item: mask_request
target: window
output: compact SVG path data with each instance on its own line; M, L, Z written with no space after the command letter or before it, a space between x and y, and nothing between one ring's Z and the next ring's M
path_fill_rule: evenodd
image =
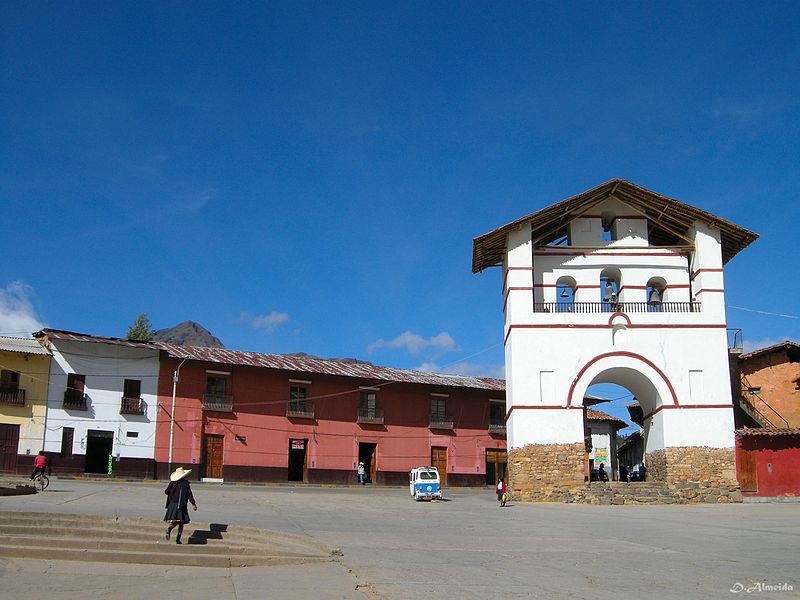
M139 432L137 431L129 431L126 433L126 437L129 438L138 438L139 436Z
M761 387L748 387L746 392L750 395L758 396L761 392Z
M72 457L73 451L74 428L68 427L63 427L62 430L61 451L60 453L61 457Z
M64 395L64 407L79 410L86 410L85 379L85 375L70 373L67 378L67 388Z
M224 398L226 395L227 383L226 378L210 376L207 379L207 395L216 398Z
M18 389L19 383L19 373L14 371L8 370L3 369L0 373L0 387L5 391L14 391Z
M124 387L123 396L126 398L130 398L139 399L141 396L141 380L125 379L124 382Z
M74 373L68 373L67 386L68 390L73 390L82 394L85 392L85 375L78 374Z
M447 420L446 415L446 398L437 398L435 397L431 399L431 422L443 422Z
M376 398L377 396L375 392L362 391L360 392L359 411L359 415L363 417L375 417L376 407Z
M499 402L490 402L489 407L489 421L490 425L499 426L505 426L505 406Z
M292 385L290 388L290 406L293 411L300 412L306 412L307 404L307 388L303 386Z

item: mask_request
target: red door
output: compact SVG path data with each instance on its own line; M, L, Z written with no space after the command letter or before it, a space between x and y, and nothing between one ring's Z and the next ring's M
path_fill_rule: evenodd
M19 436L19 425L4 424L0 424L0 471L7 472L16 473L18 452Z

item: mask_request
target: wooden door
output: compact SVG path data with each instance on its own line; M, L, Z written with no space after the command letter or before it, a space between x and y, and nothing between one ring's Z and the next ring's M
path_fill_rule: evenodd
M431 447L431 466L436 467L439 473L441 485L446 485L447 475L447 447Z
M224 436L220 435L206 435L205 436L205 445L204 478L223 479L223 456Z
M739 464L740 487L742 492L758 492L756 457L755 451L740 449L738 454Z
M17 468L17 463L19 439L19 425L4 424L0 424L0 471L15 473Z
M486 471L487 473L486 484L496 486L500 479L505 479L506 466L507 462L507 453L505 450L497 449L486 449ZM494 481L490 481L490 475L493 480Z

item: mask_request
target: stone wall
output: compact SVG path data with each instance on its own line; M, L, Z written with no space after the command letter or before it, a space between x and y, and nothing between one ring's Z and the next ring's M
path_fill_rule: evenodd
M649 481L660 481L672 486L685 482L698 482L703 487L738 487L735 464L735 448L681 447L672 447L650 453L646 455L647 477Z
M536 501L550 501L563 502L576 490L584 485L584 459L585 449L582 443L576 444L533 444L510 450L508 454L508 465L507 486L512 498L519 500Z
M585 449L583 444L529 445L509 451L507 485L512 499L519 501L548 502L569 502L599 504L663 503L716 503L741 502L742 498L735 474L735 453L733 448L684 447L663 449L647 454L647 483L626 483L586 484L584 478Z

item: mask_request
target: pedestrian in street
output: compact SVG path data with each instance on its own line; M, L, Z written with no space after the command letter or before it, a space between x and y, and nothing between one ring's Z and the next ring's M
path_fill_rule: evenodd
M359 482L363 485L365 485L365 469L364 464L363 462L359 462L358 466L358 470L357 470Z
M600 465L598 469L598 477L599 481L603 482L607 481L607 477L603 463L600 463Z
M164 521L171 523L166 530L165 537L169 541L172 530L177 526L178 530L176 538L176 544L181 544L181 538L185 524L190 522L188 503L192 504L194 511L198 508L192 493L190 484L186 477L191 471L179 466L170 476L170 482L165 491L167 497Z

